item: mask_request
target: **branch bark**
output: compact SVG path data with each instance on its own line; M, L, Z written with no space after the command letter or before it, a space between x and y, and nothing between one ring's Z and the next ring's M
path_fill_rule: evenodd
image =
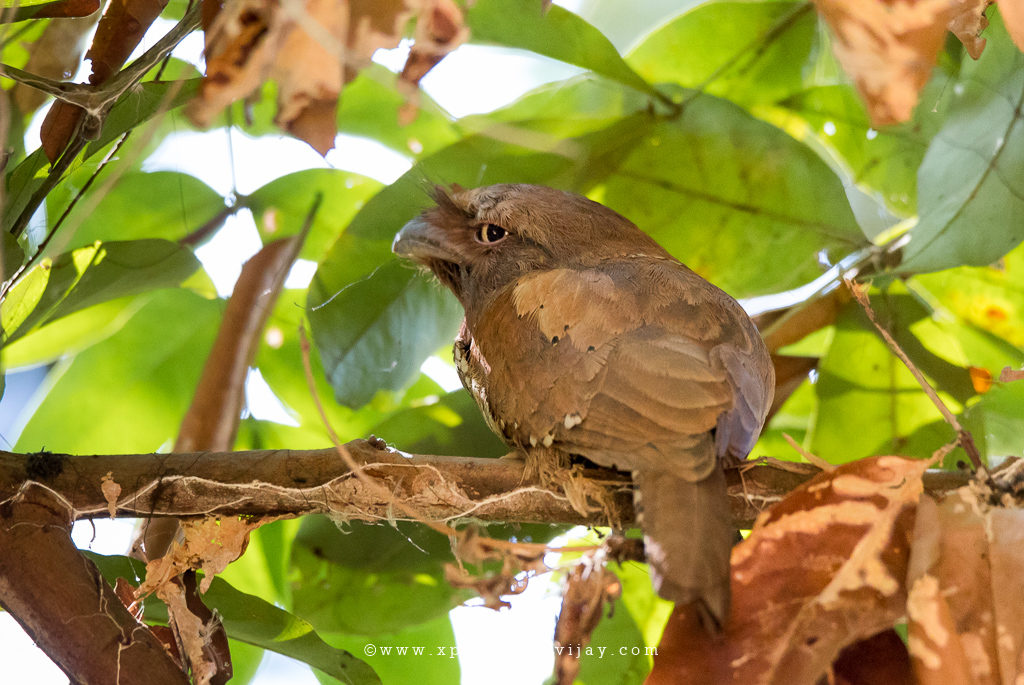
M65 502L72 518L196 516L213 515L292 516L325 512L344 519L377 520L403 518L392 504L397 497L410 506L425 520L449 521L462 519L602 525L634 523L629 475L601 468L585 468L584 475L607 491L613 506L583 515L573 509L563 493L550 490L528 474L525 463L517 459L487 459L404 454L387 448L381 440L353 440L345 446L363 473L385 486L391 497L385 499L355 478L334 449L77 456L47 453L27 454L0 452L0 505L35 482L50 490ZM748 529L756 516L819 471L811 465L770 460L749 463L728 473L735 526ZM934 471L925 476L926 489L939 494L967 483L967 474ZM108 501L101 486L108 474L122 490L114 501Z
M48 656L76 683L118 683L122 685L187 685L188 679L150 630L131 615L95 566L76 549L70 537L71 512L64 501L46 489L34 484L25 484L17 496L4 500L0 508L0 602Z

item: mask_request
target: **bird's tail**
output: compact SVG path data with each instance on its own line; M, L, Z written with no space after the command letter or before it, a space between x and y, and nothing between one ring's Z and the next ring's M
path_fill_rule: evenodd
M728 616L730 600L730 554L735 532L733 527L724 474L720 465L705 480L690 482L668 473L655 471L634 471L636 507L644 534L645 550L655 590L663 597L677 603L695 604L707 627L716 633Z

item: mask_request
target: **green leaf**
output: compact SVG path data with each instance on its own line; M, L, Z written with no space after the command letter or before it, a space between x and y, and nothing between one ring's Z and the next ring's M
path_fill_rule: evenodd
M867 242L855 220L839 178L809 148L729 102L701 94L688 102L678 116L658 124L592 197L625 215L691 268L737 298L782 291L807 283L822 273L815 256L825 249L834 262Z
M0 321L8 337L6 345L37 327L98 303L155 289L178 285L200 269L200 264L191 251L171 242L153 239L119 242L98 243L63 254L53 259L45 259L24 275L16 286L12 288L0 309Z
M956 330L945 328L933 319L933 312L916 298L910 295L901 282L894 282L882 293L872 299L872 307L879 320L916 367L932 381L933 387L948 394L963 404L975 394L961 347L956 337Z
M853 181L860 187L878 193L888 208L902 216L912 216L917 210L917 174L930 140L938 128L941 119L929 111L930 104L917 107L913 121L876 130L872 126L860 97L851 85L827 85L808 89L795 94L779 104L788 113L795 113L810 126L818 141L838 159ZM945 79L933 78L922 93L921 103L933 103L948 83Z
M920 221L913 229L899 269L902 273L930 271L961 265L984 265L994 262L1024 240L1024 84L1024 56L1009 39L997 15L991 13L986 49L978 61L963 65L960 79L953 87L953 99L946 122L933 140L920 169L918 183Z
M456 646L455 636L448 615L441 615L427 622L404 628L391 634L368 637L342 634L321 633L324 638L332 644L364 656L365 661L372 666L385 683L414 683L418 685L447 685L460 682L459 661L452 648ZM414 647L423 647L421 654L415 651Z
M783 434L787 434L799 444L803 445L809 430L815 419L817 407L817 397L814 385L808 381L804 381L801 385L785 402L759 436L758 441L751 452L751 458L766 456L789 461L804 461L803 457L790 446Z
M368 402L378 390L400 390L418 375L421 363L440 346L453 339L462 315L461 308L453 297L437 297L437 285L395 260L380 266L372 275L337 292L322 291L316 278L310 288L310 303L320 303L311 307L309 316L323 365L339 403L358 408Z
M397 522L394 526L384 522L376 524L359 521L346 522L342 529L327 516L305 516L293 544L314 552L319 559L336 565L369 573L423 573L439 575L443 564L453 560L450 541L447 537L419 523Z
M952 440L954 436L952 428L936 423L938 411L903 364L889 349L856 303L850 303L838 317L831 346L819 365L819 377L815 386L818 398L817 420L812 429L811 451L831 463L843 463L862 457L884 454L927 457L936 449ZM942 394L944 401L956 413L961 408L950 396ZM930 429L922 432L918 430L927 425Z
M223 580L239 590L259 597L278 606L289 606L291 590L288 580L289 562L293 541L301 525L302 519L287 519L272 522L262 526L251 533L245 554L228 566L220 575Z
M252 212L264 242L295 234L301 230L317 195L322 198L299 256L305 259L319 259L370 197L379 191L382 186L378 182L358 174L332 169L309 169L280 177L256 190L245 199L245 204Z
M150 299L148 293L133 297L119 298L77 311L36 329L3 348L5 363L11 368L27 367L50 363L66 355L72 355L116 333Z
M530 0L481 0L471 5L467 14L467 22L474 42L488 42L526 50L581 67L641 91L651 93L655 90L625 62L610 41L595 28L578 16L555 4L544 10L541 4Z
M323 558L329 546L319 545L311 548L297 543L292 554L294 579L293 594L294 610L312 623L319 632L367 635L389 634L445 615L454 606L468 597L467 591L454 589L445 582L438 559L426 558L423 563L433 568L432 572L419 568L399 568L395 570L377 571L340 565ZM329 537L321 530L317 540L328 539L342 545L343 535L340 531ZM410 553L427 557L422 552L412 549ZM413 546L406 540L399 540L398 544Z
M922 274L914 277L911 283L916 292L924 292L932 306L943 311L946 316L957 319L988 335L994 345L1000 340L1017 348L1017 354L1024 349L1024 247L1018 247L993 266L973 267L962 267L933 274ZM977 366L987 366L992 363L998 363L998 358L987 361L971 358L970 363ZM1005 348L1006 363L1012 363L1014 352Z
M1024 454L1024 414L1021 410L1024 405L1024 383L1017 381L1009 383L997 383L976 403L967 410L964 417L964 425L972 434L979 446L989 457L1019 455Z
M561 139L585 136L590 133L613 126L624 119L636 122L631 116L650 110L655 103L649 95L594 76L588 73L560 81L542 85L526 94L509 106L486 114L465 117L458 123L467 131L519 144L524 148L559 150L572 144ZM647 127L638 121L641 136Z
M401 437L400 449L413 453L474 457L500 457L508 452L508 447L488 428L471 396L464 389L447 394L432 403L425 403L397 412L373 428L372 433L385 439Z
M41 146L19 163L6 177L6 191L3 212L3 229L5 233L9 233L12 226L17 218L28 205L32 196L42 185L48 173L48 160Z
M231 656L232 673L231 684L245 685L252 681L262 662L265 652L262 648L240 641L229 638L229 652Z
M724 97L741 104L771 103L803 88L806 66L815 47L816 17L811 4L804 2L713 2L699 5L655 30L628 55L627 62L650 83L669 82Z
M45 447L51 451L84 454L117 454L150 452L173 441L191 398L221 319L222 302L202 298L185 289L159 291L115 334L54 367L46 381L46 395L26 426L16 446L19 451L37 451Z
M405 155L419 156L432 153L462 137L458 125L452 122L449 115L422 91L417 93L417 105L414 119L407 124L400 123L403 111L409 105L408 97L396 88L397 76L379 64L361 70L355 80L345 86L339 105L337 122L339 132L373 139Z
M322 447L328 438L305 378L298 334L299 325L304 319L305 292L291 290L283 293L279 299L265 329L263 342L260 346L254 364L277 397L300 426L296 427L254 421L240 436L250 441L249 448L287 448L294 449ZM317 395L331 425L343 441L364 437L373 431L375 426L392 414L423 398L444 392L434 383L423 375L402 394L378 393L372 402L356 411L335 402L319 360L318 350L314 344L309 352Z
M12 278L14 274L24 261L24 252L14 236L7 231L3 231L2 236L2 245L0 245L0 279L0 283Z
M219 613L229 636L304 662L345 683L381 683L380 679L369 664L350 653L327 644L314 630L310 623L253 595L240 592L221 579L215 577L203 599Z
M96 241L130 240L140 238L177 240L188 235L202 226L225 208L224 199L204 182L190 175L172 171L145 172L129 171L122 176L110 191L91 210L81 201L68 216L59 239L64 250L90 245ZM69 227L76 227L73 234L66 233Z

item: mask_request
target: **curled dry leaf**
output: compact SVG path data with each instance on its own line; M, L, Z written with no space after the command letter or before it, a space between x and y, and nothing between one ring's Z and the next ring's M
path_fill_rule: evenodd
M987 41L979 35L989 25L984 13L993 0L958 0L958 11L950 21L948 28L962 43L970 56L975 60L979 58Z
M211 656L212 647L210 637L219 631L220 625L216 619L209 623L189 610L186 588L178 581L165 584L156 591L156 595L167 605L169 620L174 627L174 634L191 669L193 681L198 685L212 685L219 682L226 682L224 678L219 678L217 660Z
M189 107L189 115L197 125L207 126L225 106L254 92L268 78L278 83L278 109L276 123L324 154L334 146L337 101L344 84L354 79L378 48L396 48L411 17L420 13L413 55L443 56L465 38L462 10L449 0L291 0L228 0L216 16L205 16L207 73L198 97ZM436 60L428 66L414 68L423 75ZM410 56L410 61L418 65L423 58Z
M877 126L891 124L909 120L917 103L919 92L928 80L944 41L947 29L951 27L967 39L966 45L973 56L980 53L983 43L976 35L975 27L981 27L984 0L961 0L955 3L948 0L814 0L820 14L829 25L834 36L834 51L847 74L853 79L866 105L873 124Z
M454 543L454 553L459 564L447 564L445 568L445 578L453 587L473 590L485 600L485 606L495 610L511 606L500 598L504 595L518 595L526 589L529 575L549 570L543 560L546 549L543 545L528 543L517 543L493 539L480 535L478 528L470 527L459 532ZM461 564L477 564L496 559L502 560L502 568L499 573L482 576L475 576L467 572Z
M1011 685L1024 680L1024 548L1024 515L1019 498L992 491L989 485L979 481L947 495L940 503L926 496L919 505L908 578L911 588L908 603L908 642L916 677L921 684L969 683Z
M751 535L732 551L733 606L723 635L717 639L706 636L693 616L673 615L659 648L650 682L813 683L826 674L844 647L888 629L905 609L905 579L915 507L921 491L926 462L895 457L874 457L845 465L818 476L796 490L757 521Z
M569 685L574 682L579 670L580 653L585 653L592 633L603 615L605 605L613 603L621 594L621 586L616 575L606 568L603 550L597 552L585 555L577 565L573 567L566 580L562 603L555 631L554 647L556 652L555 661L556 682L560 685Z
M511 607L510 603L504 600L501 596L521 594L526 588L529 580L525 576L519 577L514 574L510 563L506 563L501 572L484 576L475 576L454 564L445 564L445 579L452 587L471 590L479 595L484 601L484 606L494 610Z
M275 519L243 520L237 517L217 518L212 517L196 521L188 521L182 524L184 538L182 542L175 541L166 555L148 562L146 580L138 587L137 596L142 597L154 593L161 587L173 581L175 577L191 570L204 570L205 576L200 587L203 592L207 590L213 577L244 552L250 532Z
M115 519L117 511L117 503L122 491L121 485L114 481L112 472L108 472L101 480L101 491L107 503L108 509L111 519Z
M451 0L426 0L415 29L414 42L400 76L400 82L405 88L409 102L400 112L401 123L408 124L415 118L418 106L418 86L422 78L450 52L466 41L469 35L460 7Z

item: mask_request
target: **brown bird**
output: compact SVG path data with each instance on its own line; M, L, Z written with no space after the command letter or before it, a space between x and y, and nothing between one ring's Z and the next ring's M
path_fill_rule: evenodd
M393 251L428 267L464 306L465 319L454 349L458 373L492 429L510 445L525 451L548 448L632 473L654 587L665 599L694 604L719 627L727 619L729 602L729 557L734 534L722 466L724 460L745 458L757 440L774 392L774 371L767 351L753 323L734 299L693 272L621 215L584 197L541 186L504 184L469 190L435 190L436 205L407 224L394 239Z

